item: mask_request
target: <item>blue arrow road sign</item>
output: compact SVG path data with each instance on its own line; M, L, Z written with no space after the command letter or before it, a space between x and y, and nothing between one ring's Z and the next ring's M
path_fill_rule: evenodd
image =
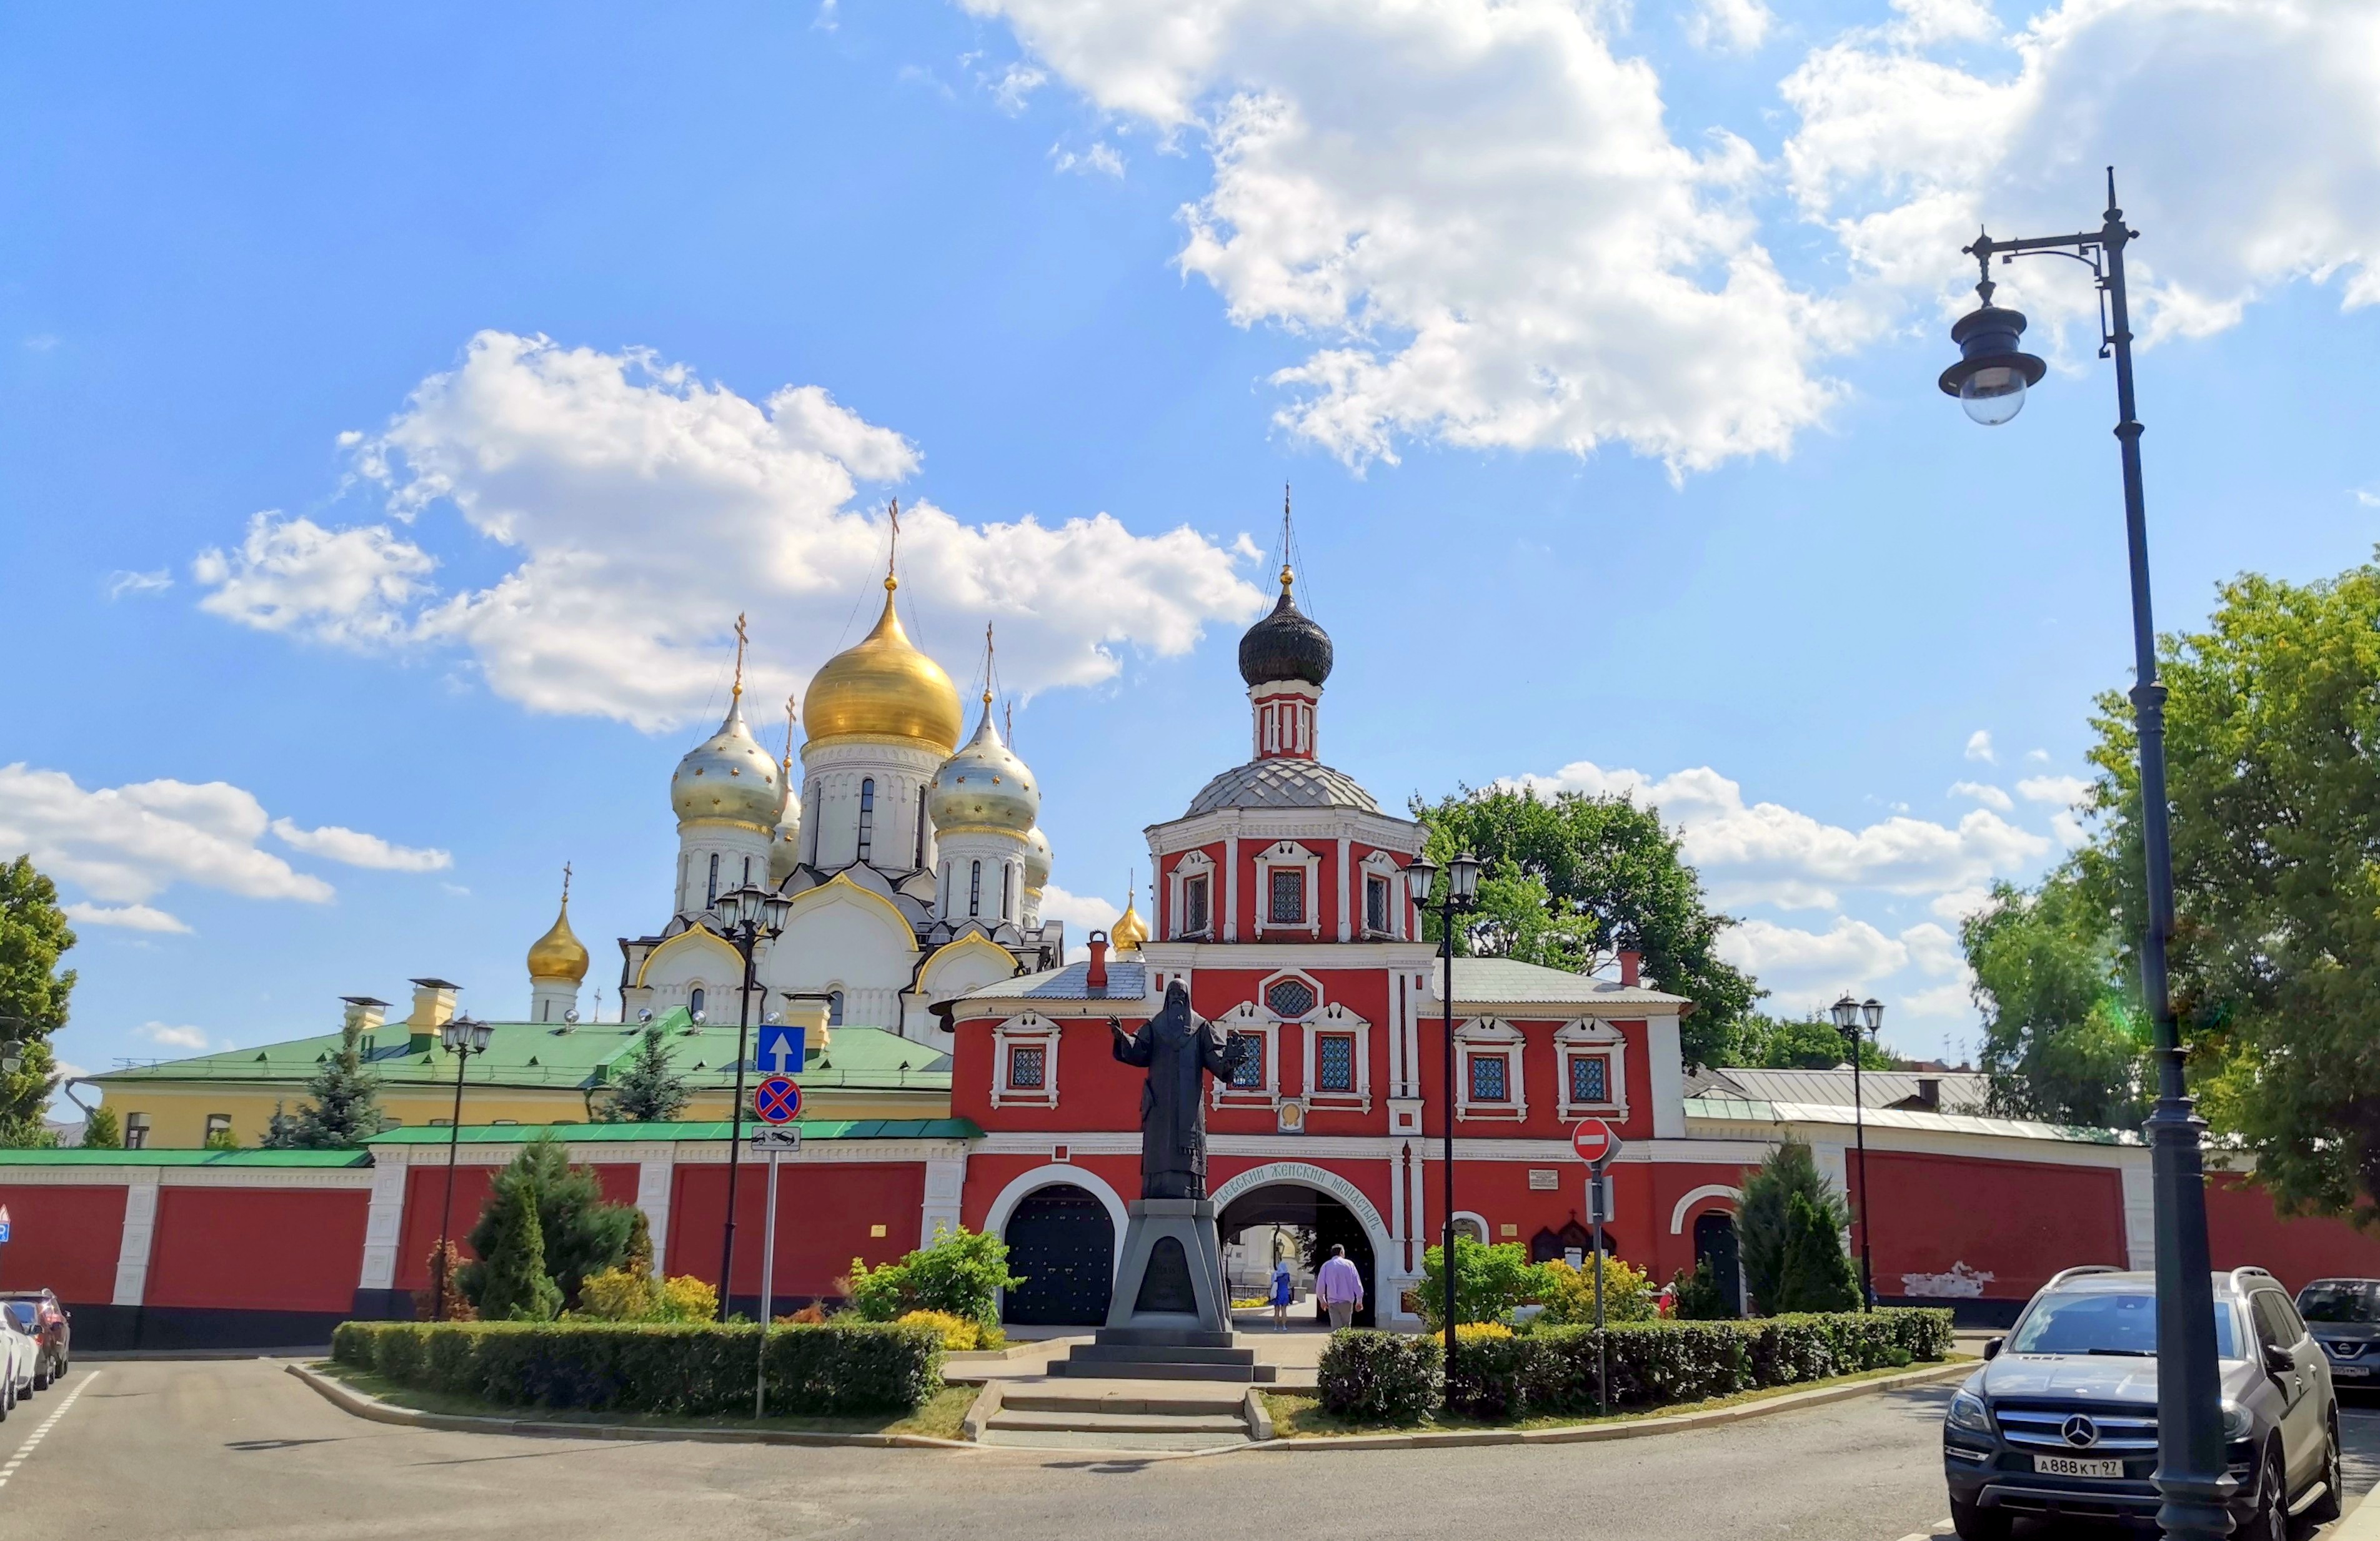
M805 1067L805 1030L801 1026L765 1023L759 1027L755 1069L783 1074L798 1074Z

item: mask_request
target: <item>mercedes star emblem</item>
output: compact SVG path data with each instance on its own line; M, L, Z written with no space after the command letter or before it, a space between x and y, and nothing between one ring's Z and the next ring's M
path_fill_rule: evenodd
M2077 1414L2066 1419L2061 1426L2061 1436L2069 1445L2077 1448L2087 1448L2095 1444L2098 1438L2098 1428L2089 1416Z

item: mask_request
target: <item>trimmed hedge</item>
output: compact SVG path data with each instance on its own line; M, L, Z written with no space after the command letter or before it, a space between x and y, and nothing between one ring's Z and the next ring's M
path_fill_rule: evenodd
M698 1415L739 1412L750 1406L762 1329L751 1326L586 1323L348 1323L334 1330L333 1359L414 1388L471 1396L500 1405L639 1411ZM825 1415L915 1410L941 1389L941 1334L920 1325L839 1324L769 1328L765 1348L769 1406L782 1415Z
M1438 1338L1352 1329L1334 1331L1320 1358L1318 1377L1324 1405L1341 1416L1367 1422L1407 1424L1418 1421L1439 1405L1444 1394L1443 1349Z
M1800 1315L1740 1321L1622 1323L1607 1327L1611 1406L1633 1410L1683 1403L1946 1356L1953 1341L1949 1312L1927 1308L1887 1308L1876 1312ZM1438 1339L1351 1330L1336 1333L1324 1355L1320 1384L1325 1409L1354 1421L1411 1423L1439 1407L1483 1422L1540 1414L1593 1414L1598 1405L1598 1333L1592 1327L1550 1327L1509 1339L1481 1337L1459 1342L1453 1374L1444 1375ZM1402 1381L1402 1394L1390 1397L1380 1389L1401 1344L1426 1344L1437 1396L1423 1396Z

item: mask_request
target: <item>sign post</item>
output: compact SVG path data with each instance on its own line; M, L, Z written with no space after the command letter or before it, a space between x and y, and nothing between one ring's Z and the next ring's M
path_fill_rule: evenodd
M799 1130L792 1125L803 1102L798 1084L779 1071L764 1076L754 1087L752 1107L762 1125L751 1135L755 1149L768 1152L759 1347L756 1367L755 1419L764 1417L767 1342L773 1312L773 1263L778 1196L779 1163L784 1149L799 1149ZM790 1054L796 1068L800 1062L802 1032L798 1028L784 1030L792 1041L789 1049L782 1037L772 1041L764 1029L760 1054L766 1059L773 1049L781 1063Z
M1592 1234L1594 1279L1594 1317L1598 1353L1598 1415L1609 1415L1608 1353L1604 1296L1604 1227L1610 1218L1610 1189L1606 1171L1622 1146L1616 1133L1602 1119L1585 1118L1573 1126L1572 1140L1574 1152L1590 1165L1585 1195Z

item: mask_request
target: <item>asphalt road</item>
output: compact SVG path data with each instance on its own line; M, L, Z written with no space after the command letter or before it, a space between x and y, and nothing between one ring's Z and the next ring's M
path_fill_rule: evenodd
M1891 1541L1932 1531L1947 1511L1938 1469L1938 1422L1949 1387L1869 1397L1721 1428L1599 1445L1295 1455L1257 1452L1177 1461L1098 1460L1063 1452L874 1450L503 1437L395 1428L344 1414L271 1361L136 1361L83 1366L0 1426L0 1536L99 1541L236 1537L248 1541L395 1541L485 1536L562 1541L687 1536L720 1541L827 1535L905 1541L1166 1537L1455 1536L1559 1535L1630 1541ZM2351 1491L2380 1481L2380 1411L2347 1414Z

